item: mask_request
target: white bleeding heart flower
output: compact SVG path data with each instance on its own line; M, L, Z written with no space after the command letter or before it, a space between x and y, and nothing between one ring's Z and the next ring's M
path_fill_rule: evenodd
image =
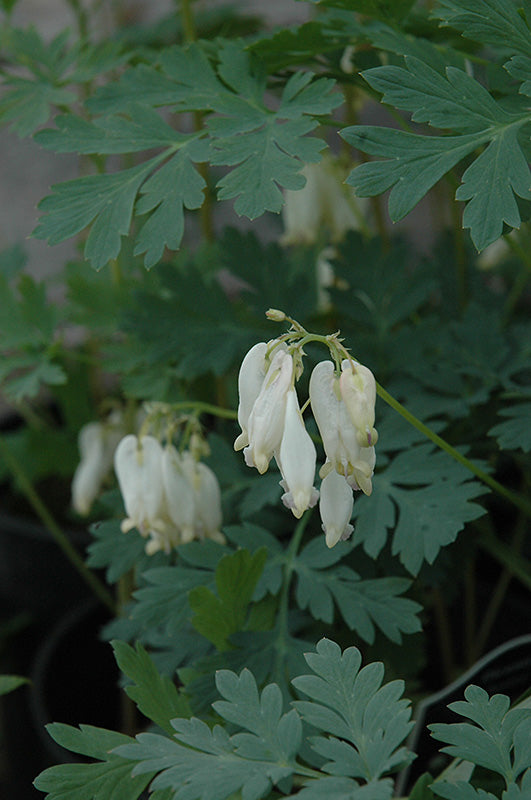
M239 371L238 382L239 401L238 410L238 421L242 430L234 444L234 449L238 451L249 444L248 433L248 421L254 404L260 392L267 370L267 362L266 357L268 345L263 341L253 346L244 357Z
M279 448L284 428L284 423L287 395L293 380L293 357L282 348L275 351L258 396L254 403L248 419L248 437L249 443L244 452L245 461L248 466L256 467L261 474L267 471L270 461L274 454Z
M305 427L300 410L295 388L291 388L287 394L284 429L277 458L277 462L283 478L281 484L285 490L282 500L287 507L291 509L296 518L300 518L307 509L314 506L319 496L313 485L315 473L316 459L316 449Z
M121 528L124 533L135 527L146 537L155 527L163 506L162 448L157 439L149 435L138 438L130 433L122 439L115 452L114 465L127 516L122 522Z
M282 209L284 232L280 240L282 245L305 244L314 244L322 234L323 229L327 230L331 242L340 241L348 230L358 230L365 225L364 217L368 206L368 200L356 196L353 188L344 182L347 173L336 159L324 156L320 163L307 163L300 172L306 179L305 185L300 190L288 190L284 191L285 203Z
M360 489L369 495L372 490L371 479L375 464L374 446L364 447L360 444L360 434L345 403L341 388L341 381L346 370L350 370L350 362L346 359L343 363L344 370L340 377L336 375L333 363L329 360L318 363L312 372L309 389L311 406L322 439L327 461L320 471L322 479L332 470L345 477L353 488ZM371 435L374 442L377 438L377 432L371 427ZM374 422L374 411L371 420Z
M196 505L194 492L186 474L181 456L173 445L168 445L163 449L162 460L162 474L166 508L169 517L179 533L179 543L185 543L193 540L195 533Z
M80 454L80 461L74 473L71 490L72 496L72 506L77 513L84 516L88 514L93 503L100 491L103 482L111 470L115 449L123 434L121 415L116 413L111 415L106 422L90 422L82 427L78 436L78 446Z

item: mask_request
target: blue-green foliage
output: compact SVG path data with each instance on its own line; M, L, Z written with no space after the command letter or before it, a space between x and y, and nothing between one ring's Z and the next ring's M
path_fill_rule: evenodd
M476 686L469 686L465 691L465 699L448 705L451 710L475 724L467 722L447 724L432 724L430 727L433 737L448 744L441 750L454 757L466 760L502 776L507 789L502 795L504 799L525 797L531 788L531 709L525 705L511 709L508 697L500 694L490 697L484 690ZM455 784L443 781L433 784L432 789L439 796L450 799L465 800L486 795L463 782Z
M120 254L122 236L128 234L133 215L148 215L136 239L135 253L143 255L147 268L160 261L165 247L178 250L184 229L184 208L198 209L204 201L205 181L195 165L205 161L232 168L218 182L218 199L235 199L235 211L252 219L268 211L279 212L283 202L279 186L297 190L305 184L300 172L305 162L318 161L325 142L306 135L318 125L318 116L328 114L341 100L331 92L333 81L304 72L295 73L286 84L274 110L265 103L266 80L239 44L225 41L217 55L216 70L200 45L165 50L157 67L143 64L124 74L121 81L96 93L91 106L99 115L92 121L69 115L58 117L56 128L42 131L36 137L41 144L56 151L103 155L159 149L160 153L135 166L112 174L92 175L57 185L40 207L45 214L34 234L55 243L71 237L91 224L84 255L98 269ZM205 114L205 128L188 133L176 131L153 109L166 105L173 113L194 110Z
M467 4L443 2L436 13L470 37L492 45L503 54L505 70L522 83L518 94L510 88L511 104L498 102L479 80L461 68L448 65L442 74L428 62L405 53L405 66L389 65L366 70L363 76L373 89L382 94L382 102L411 113L413 122L422 123L451 132L441 136L423 135L412 129L407 131L373 126L354 126L343 130L342 135L350 144L367 153L389 159L363 164L354 170L348 180L361 196L372 196L390 189L389 212L394 222L405 216L440 178L480 147L482 151L465 169L455 196L459 200L467 201L463 216L463 226L471 229L471 236L479 251L502 235L504 224L518 229L521 223L520 199L529 200L531 181L524 132L531 121L525 98L529 85L530 32L528 19L518 14L516 7L511 1L470 0Z
M354 646L343 651L330 639L323 639L304 657L311 672L293 679L296 691L310 699L292 701L289 711L278 686L272 682L260 692L253 674L246 668L238 674L224 668L216 673L217 698L211 708L226 727L181 715L184 701L170 682L158 674L146 651L119 643L114 644L121 667L133 682L127 691L143 712L161 725L165 733L139 733L136 739L83 724L79 730L59 723L48 726L51 736L66 748L96 760L92 763L58 765L45 770L34 783L51 800L98 800L112 796L121 800L135 800L148 784L152 800L227 800L239 791L246 800L268 799L274 786L279 797L309 800L325 797L340 800L390 800L393 790L391 775L414 757L403 744L412 726L409 700L403 699L403 681L384 682L383 664L376 662L361 666L361 655ZM510 710L507 696L488 696L484 690L470 685L465 691L465 700L452 703L449 707L468 721L430 726L433 735L447 744L441 751L478 767L500 775L506 780L502 800L525 799L531 786L531 711L523 705ZM498 796L463 781L436 780L426 774L414 789L411 798L439 796L451 800L497 800ZM304 745L305 726L309 726L309 748ZM293 777L304 780L303 788L295 788ZM181 713L180 718L171 718L172 711Z

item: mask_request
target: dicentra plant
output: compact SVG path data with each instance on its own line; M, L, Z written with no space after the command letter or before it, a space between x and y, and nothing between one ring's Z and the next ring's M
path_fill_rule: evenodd
M268 31L258 18L220 3L180 1L164 20L97 36L99 2L68 0L78 26L46 42L36 29L15 27L16 0L3 0L0 120L48 152L78 154L79 177L52 186L32 235L54 244L76 237L78 256L64 266L65 301L51 305L45 284L25 273L22 249L15 245L0 256L1 390L28 424L0 441L5 468L113 615L103 634L112 644L126 693L140 712L132 729L114 731L53 722L48 731L58 743L89 760L49 767L34 782L52 800L136 800L253 800L385 800L393 795L396 775L416 757L407 747L413 702L459 675L518 622L506 599L511 585L529 604L530 558L531 326L528 315L531 271L531 5L528 0L301 0L311 21ZM531 704L472 685L451 706L456 722L430 725L442 755L410 789L410 800L524 800L531 797ZM40 480L50 476L73 481L71 518L88 518L93 538L82 564L39 492ZM412 225L392 229L421 202ZM105 587L91 569L105 569Z

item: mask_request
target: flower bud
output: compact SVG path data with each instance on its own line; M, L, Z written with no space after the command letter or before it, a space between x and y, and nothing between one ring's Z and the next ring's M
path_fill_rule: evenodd
M353 530L353 526L349 523L353 507L353 494L352 489L343 476L339 475L335 470L331 470L322 481L320 491L320 499L319 508L326 544L330 548L336 545L339 541L348 539Z
M286 320L286 315L282 310L270 308L266 313L266 317L270 320L274 321L281 322Z

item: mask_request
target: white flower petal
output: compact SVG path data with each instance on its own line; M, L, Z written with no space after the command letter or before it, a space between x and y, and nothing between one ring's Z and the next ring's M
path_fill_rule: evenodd
M114 458L115 469L128 518L144 535L159 515L163 501L162 460L162 449L157 439L151 436L145 436L139 441L136 436L130 434L123 438L117 447Z
M78 443L81 459L74 474L71 490L72 494L72 505L76 512L82 515L88 514L91 506L100 491L102 481L108 471L109 467L105 451L103 428L102 424L98 422L91 422L81 428L78 438Z
M249 417L248 426L249 445L245 453L246 463L255 466L261 474L265 472L274 453L279 447L283 432L287 393L292 383L293 367L293 361L292 356L282 349L275 352L258 397L255 402Z
M260 392L266 373L266 358L267 346L266 342L260 342L252 347L243 359L239 372L238 383L239 398L238 413L238 419L242 432L237 438L234 444L236 451L248 444L248 420L253 406Z
M352 363L346 358L342 363L342 371L340 379L340 389L342 398L353 424L357 431L359 444L365 448L376 443L377 434L374 428L375 415L376 385L372 372L366 367L356 362Z
M203 534L210 538L223 542L224 538L220 531L222 523L221 494L219 484L216 475L206 464L199 462L197 465L197 471L199 479L199 483L196 497L197 501L196 505L197 511L196 519Z
M309 385L309 394L312 411L320 433L327 458L333 462L336 458L339 445L339 421L340 399L337 395L334 386L335 379L334 372L334 364L330 361L321 361L314 368L311 375Z
M321 483L319 508L327 546L331 548L341 540L346 540L351 534L354 528L349 523L353 507L353 491L343 476L332 469Z
M179 453L173 445L167 445L164 449L162 457L162 473L167 512L169 517L178 530L182 541L190 541L194 536L194 527L196 511L194 496L194 491L185 473Z
M283 478L283 482L288 490L283 498L284 503L291 508L295 517L300 518L306 509L315 503L318 496L313 484L315 474L316 456L315 447L305 427L299 407L296 391L292 387L287 395L284 431L280 445L278 462Z

